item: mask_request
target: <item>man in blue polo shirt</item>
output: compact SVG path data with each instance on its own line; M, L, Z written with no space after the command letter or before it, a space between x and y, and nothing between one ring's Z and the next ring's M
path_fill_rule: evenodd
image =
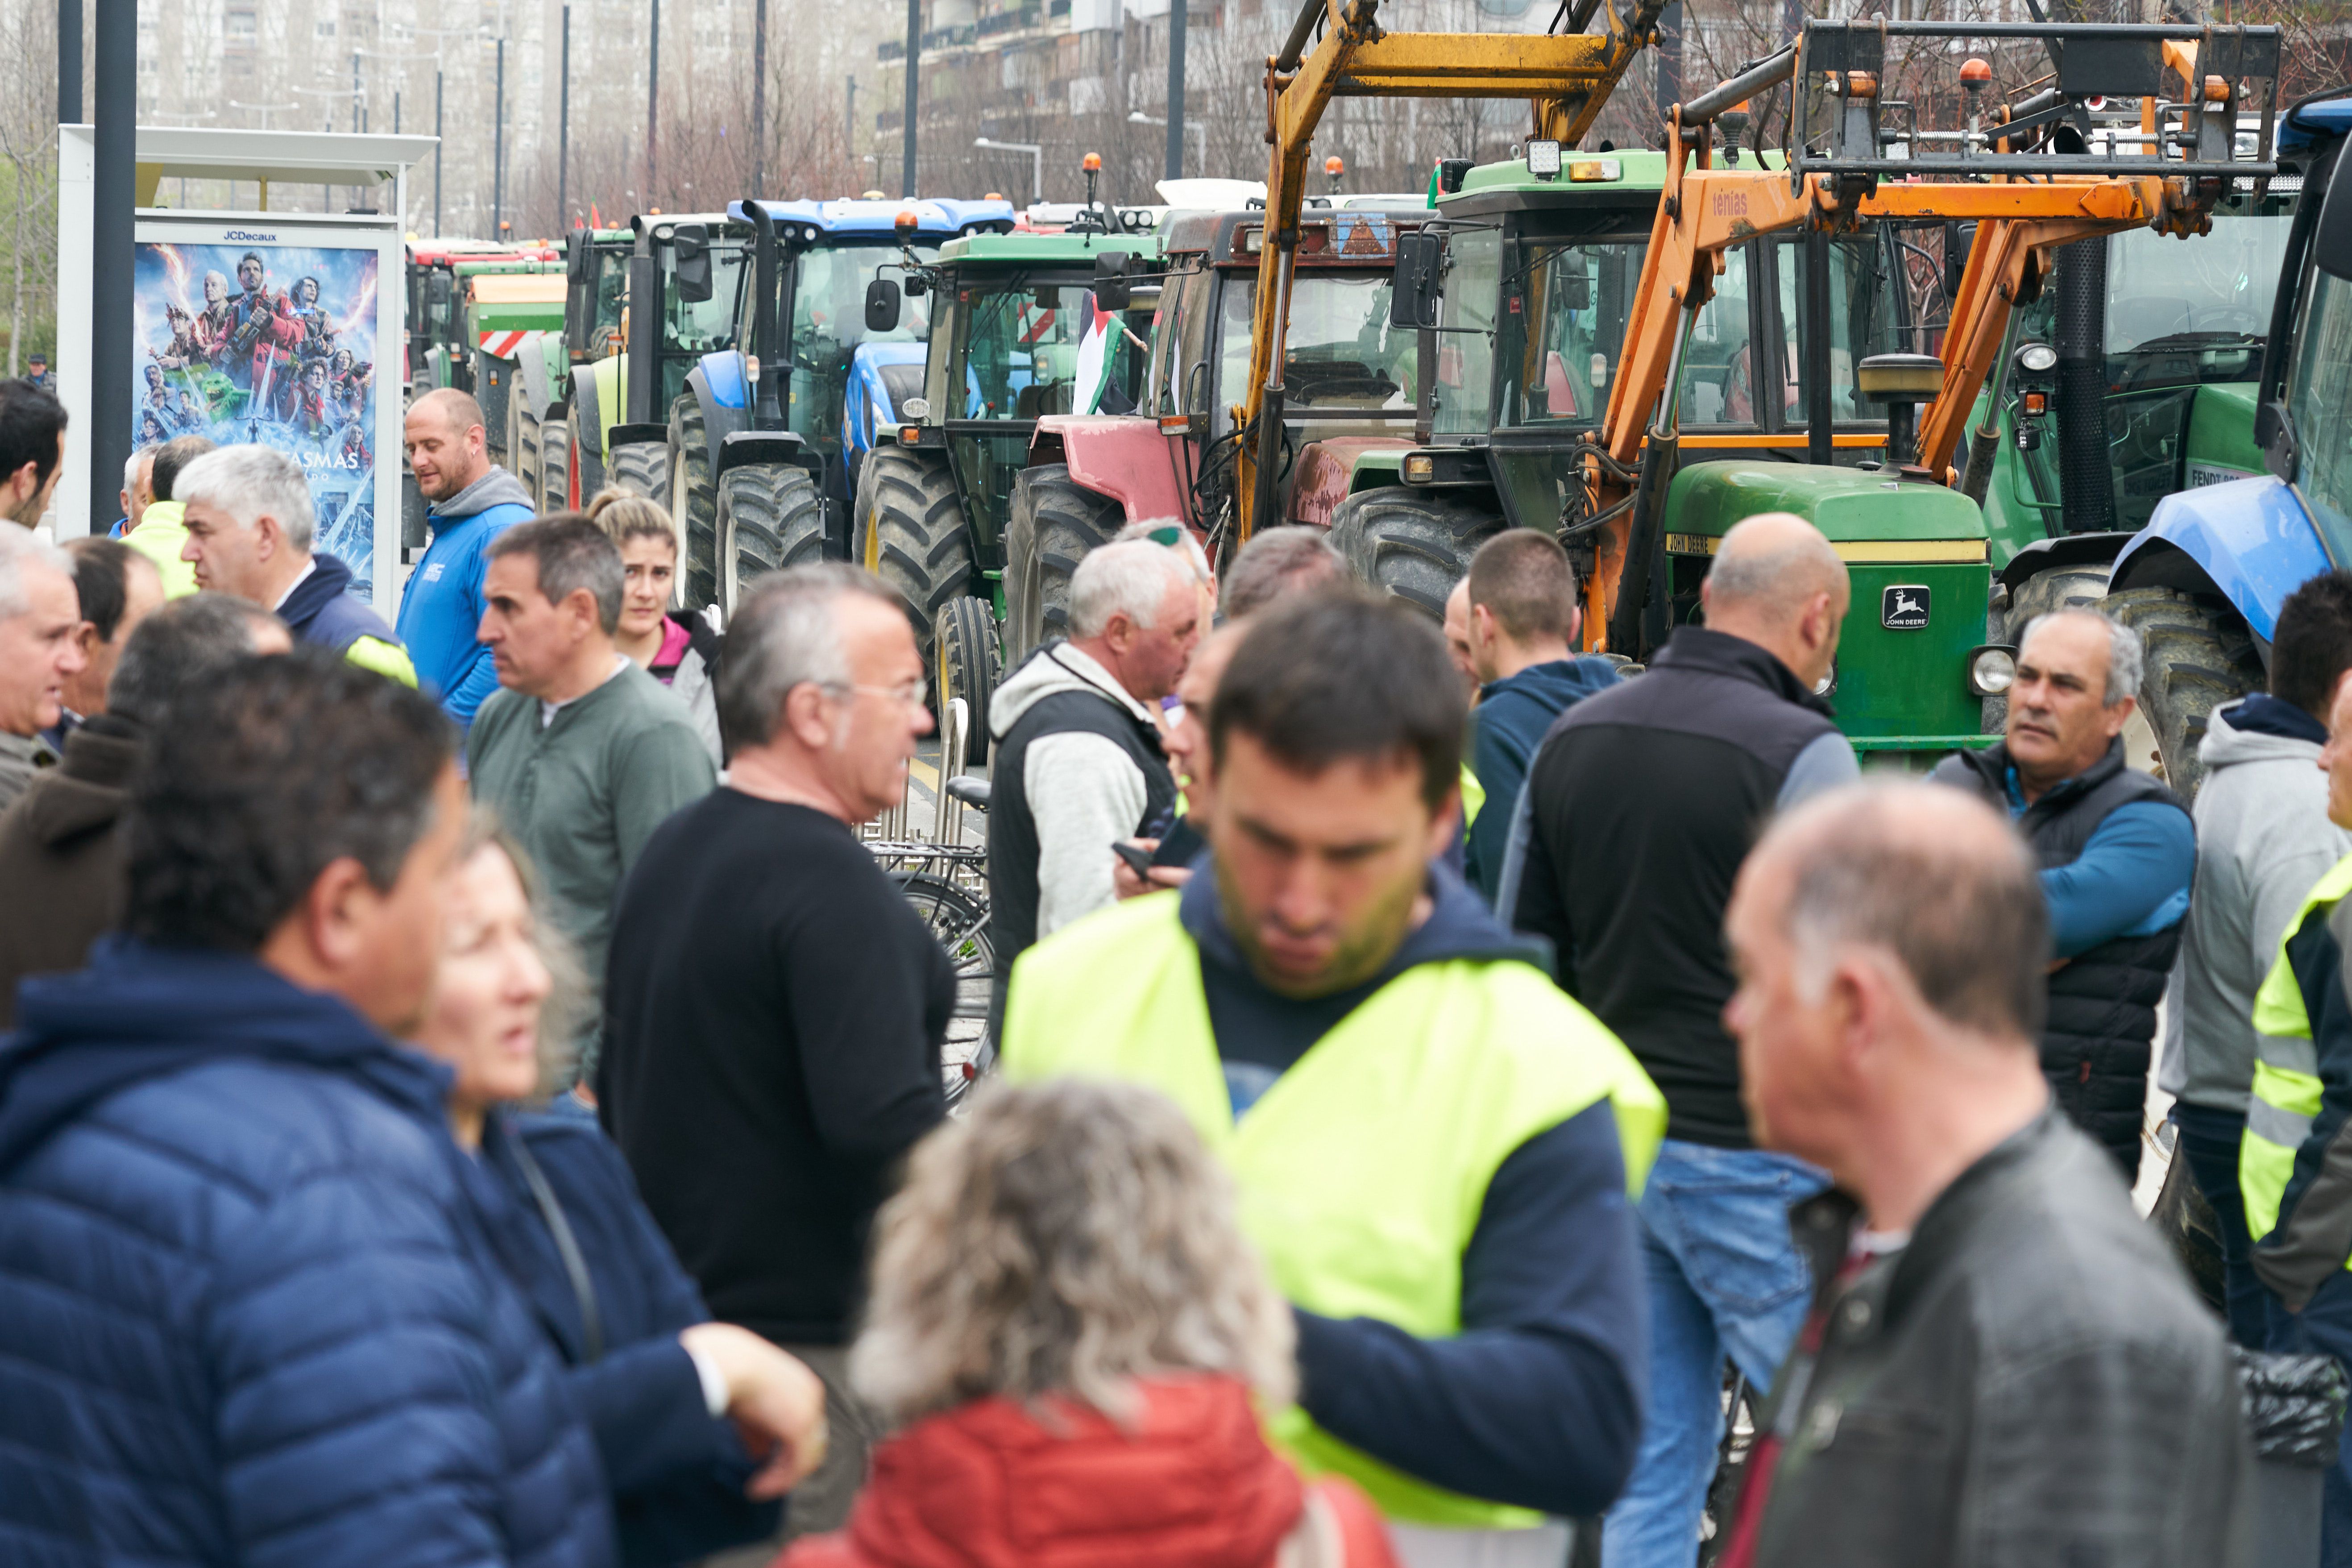
M414 660L420 683L462 728L469 728L481 701L499 689L491 652L477 636L485 607L482 587L488 545L499 533L536 515L529 492L512 474L488 462L483 415L474 397L446 387L419 397L407 413L403 434L410 468L429 507L433 541L407 580L396 626Z

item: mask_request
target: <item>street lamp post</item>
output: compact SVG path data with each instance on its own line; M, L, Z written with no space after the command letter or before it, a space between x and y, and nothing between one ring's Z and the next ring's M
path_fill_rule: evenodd
M975 139L973 146L987 150L1023 153L1029 154L1033 161L1033 201L1042 201L1042 145L1000 142L982 136Z

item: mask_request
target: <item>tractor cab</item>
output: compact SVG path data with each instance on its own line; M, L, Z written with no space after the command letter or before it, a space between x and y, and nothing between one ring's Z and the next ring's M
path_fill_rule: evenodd
M2106 460L2108 529L2133 532L2147 524L2160 499L2179 489L2251 478L2263 468L2253 437L2254 389L2302 176L2285 173L2257 193L2251 179L2214 206L2211 232L2183 244L2145 230L2116 235L2104 241L2105 300L2098 339L2083 343L2102 394L2100 416L2087 423ZM2064 494L2060 422L2063 355L2054 289L2021 311L2017 341L2023 353L2014 359L1998 421L2005 437L1983 499L1997 569L2028 542L2098 525L2084 521L2102 505L2098 498ZM2095 260L2096 241L2077 248Z
M857 452L847 437L849 395L862 345L922 343L929 321L922 300L904 300L887 321L868 317L869 290L935 258L940 246L965 235L1010 232L1016 216L1007 201L742 201L729 208L730 219L748 226L748 265L734 268L725 346L707 351L689 367L667 412L671 504L687 534L688 602L732 605L735 587L771 567L845 554ZM729 472L747 468L732 484L739 506L728 506ZM730 528L733 510L743 510L748 527Z
M520 257L509 247L480 241L433 240L415 242L408 247L405 268L408 333L407 374L412 395L451 385L470 391L473 369L466 325L466 279L485 272L535 270L538 264Z

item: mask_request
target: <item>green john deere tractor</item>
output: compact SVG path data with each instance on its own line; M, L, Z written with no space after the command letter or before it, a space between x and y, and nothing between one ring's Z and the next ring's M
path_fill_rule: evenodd
M1097 311L1097 258L1117 249L1140 268L1156 265L1160 247L1151 235L1055 234L977 234L947 241L934 264L908 277L907 289L931 296L928 359L916 367L921 394L896 399L902 426L879 427L863 463L851 516L851 554L902 594L921 633L941 699L963 697L971 719L970 761L985 760L986 703L1001 666L1005 525L1015 479L1028 466L1039 419L1047 416L1131 413L1136 407L1156 293L1131 293L1128 310L1117 316Z

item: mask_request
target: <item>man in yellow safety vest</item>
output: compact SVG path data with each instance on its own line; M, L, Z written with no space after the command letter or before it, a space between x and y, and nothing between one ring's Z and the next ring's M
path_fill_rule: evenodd
M1075 923L1023 955L1012 978L1002 1056L1013 1080L1084 1072L1143 1081L1174 1099L1237 1176L1245 1225L1296 1310L1302 1388L1299 1407L1272 1416L1275 1433L1309 1471L1337 1471L1363 1486L1387 1513L1407 1565L1559 1563L1570 1518L1601 1512L1622 1488L1638 1447L1647 1324L1637 1234L1629 1205L1664 1131L1664 1100L1617 1038L1549 983L1546 954L1501 927L1456 876L1431 863L1454 833L1465 709L1460 683L1436 630L1406 608L1336 589L1300 596L1262 613L1236 647L1210 710L1209 863L1181 889L1137 899Z

